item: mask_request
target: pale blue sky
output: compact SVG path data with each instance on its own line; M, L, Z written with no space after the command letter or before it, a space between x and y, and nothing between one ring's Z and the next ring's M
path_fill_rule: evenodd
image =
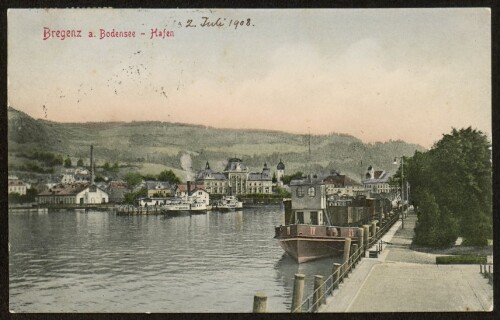
M473 126L491 136L491 46L490 11L484 8L446 9L225 10L120 10L114 9L8 10L8 100L10 105L35 117L64 122L154 120L183 122L230 128L259 128L301 133L348 133L369 142L401 139L428 147L453 127ZM174 30L175 38L150 40L146 35L131 39L88 39L87 33L101 28L150 33L151 28ZM174 27L174 21L193 20L198 23L202 17L251 20L252 27L203 29L199 27L191 29ZM56 39L42 40L43 26L55 29L83 29L84 39Z

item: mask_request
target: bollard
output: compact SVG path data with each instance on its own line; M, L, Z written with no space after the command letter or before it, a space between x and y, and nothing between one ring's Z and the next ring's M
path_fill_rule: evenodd
M295 279L294 283L293 296L291 312L302 312L302 304L304 289L304 283L305 275L303 274L295 274Z
M362 228L358 228L357 232L358 242L359 247L362 249L359 257L360 259L364 256L365 252L364 239L364 229Z
M257 293L254 297L253 312L256 313L263 313L267 312L267 297L265 294L261 293Z
M369 240L369 225L363 225L364 235L364 251L365 253L368 248Z
M352 244L352 250L351 254L352 258L351 261L354 266L357 262L358 258L358 244Z
M350 266L349 259L350 255L351 239L352 238L346 237L345 240L344 244L344 248L343 261L344 267L342 271L345 277L348 277L347 272L349 270Z
M340 274L340 266L342 266L338 263L334 263L333 266L332 272L333 276L333 289L334 289L339 287L339 283L340 279L339 280Z
M371 231L371 237L374 238L376 237L376 232L377 222L379 221L375 220L371 222L371 228L370 233Z
M315 275L314 280L314 284L313 305L313 311L317 311L319 308L324 302L323 300L325 299L324 294L323 276L319 275Z

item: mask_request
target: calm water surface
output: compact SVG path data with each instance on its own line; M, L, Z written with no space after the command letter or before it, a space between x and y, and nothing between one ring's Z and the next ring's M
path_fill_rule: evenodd
M205 215L159 216L120 216L113 212L86 212L77 210L43 213L9 212L9 239L10 247L9 264L10 310L17 312L251 312L255 293L262 292L268 295L268 311L273 312L289 312L293 287L294 274L298 272L306 274L306 295L311 294L314 274L328 275L334 259L326 259L298 265L284 253L274 237L274 226L283 223L283 210L277 205L227 213L211 212Z

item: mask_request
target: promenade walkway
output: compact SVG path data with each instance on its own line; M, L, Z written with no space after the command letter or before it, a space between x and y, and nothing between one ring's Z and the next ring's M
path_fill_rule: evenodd
M480 273L478 265L435 265L435 257L438 255L414 251L409 248L413 238L416 215L410 214L404 223L404 229L401 229L401 221L397 222L382 239L390 244L385 245L381 255L377 258L364 258L345 281L340 286L339 290L335 290L332 296L328 297L325 305L320 308L319 312L404 312L427 311L491 311L493 306L493 288Z

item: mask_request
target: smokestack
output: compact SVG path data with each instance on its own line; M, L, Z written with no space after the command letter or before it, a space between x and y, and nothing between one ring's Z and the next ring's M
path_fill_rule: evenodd
M187 181L187 193L188 197L190 195L191 187L191 181Z
M94 170L93 153L93 145L91 145L90 148L90 180L91 184L94 184Z

